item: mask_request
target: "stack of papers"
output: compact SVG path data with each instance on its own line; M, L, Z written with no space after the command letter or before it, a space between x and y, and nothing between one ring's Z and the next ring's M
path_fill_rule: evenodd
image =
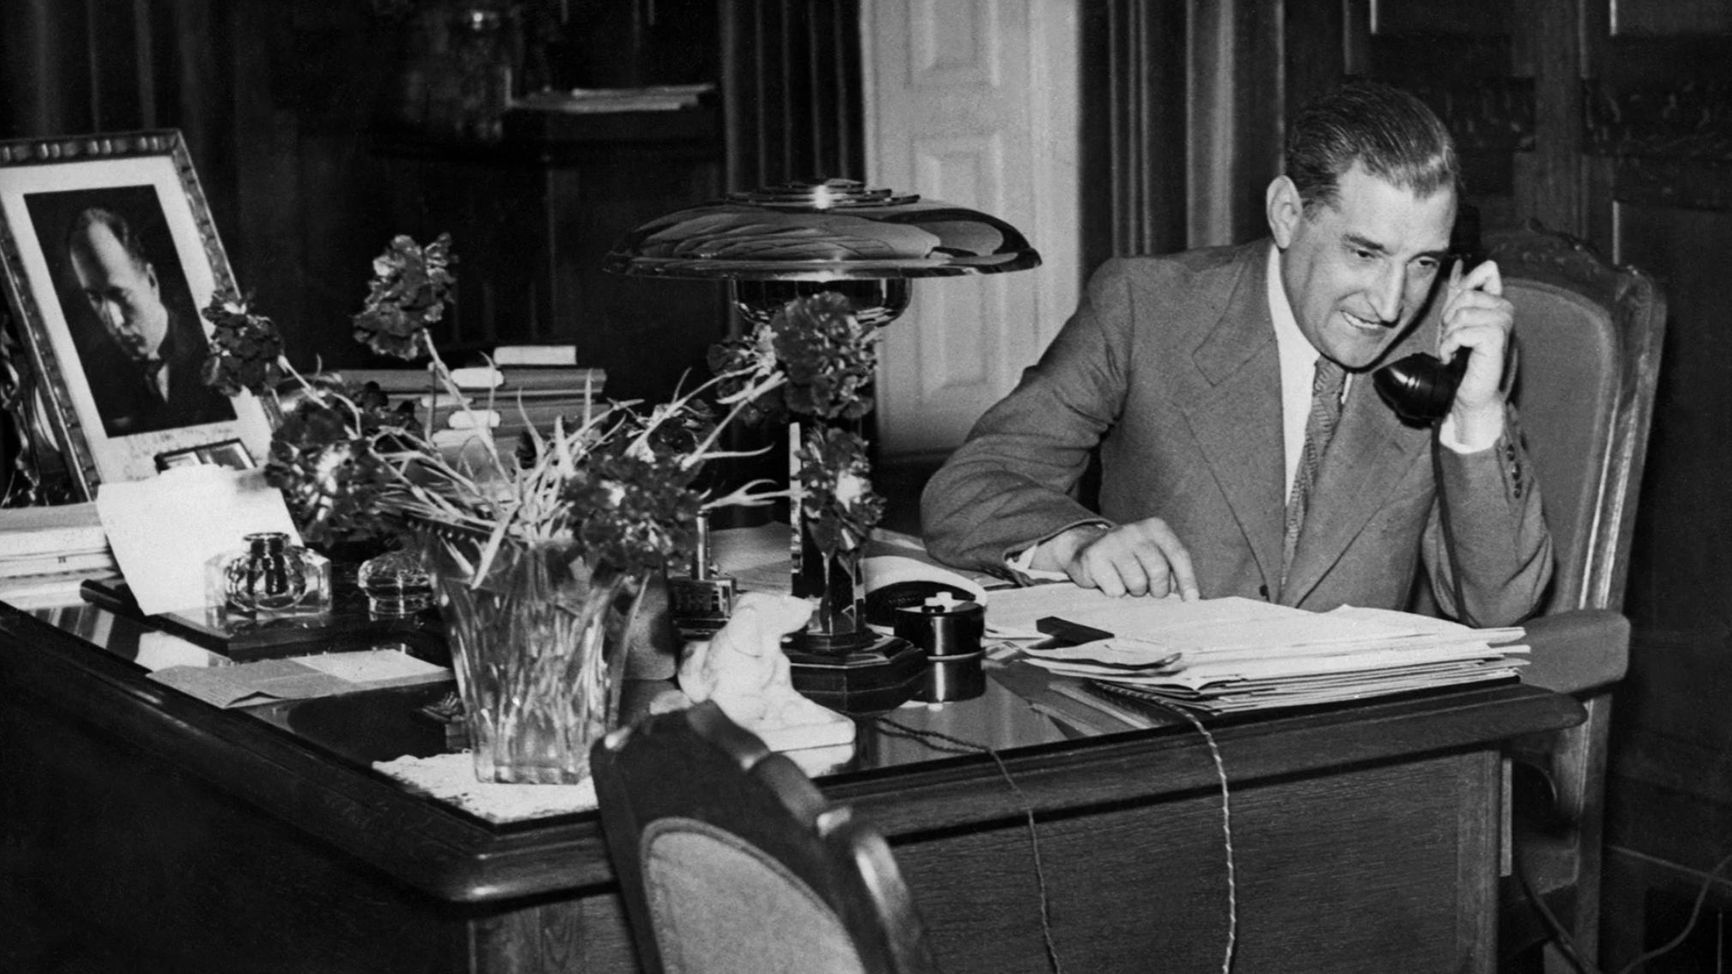
M79 587L86 578L108 578L119 573L93 502L67 505L0 509L0 599L18 608L27 609L79 603Z
M1185 603L1177 599L1115 599L1063 584L996 592L988 608L989 628L1006 636L1036 636L1037 620L1050 616L1113 634L1107 638L1077 645L1041 648L1038 643L1022 647L1022 660L1056 674L1080 678L1117 693L1215 714L1340 702L1425 689L1514 678L1527 659L1521 628L1475 629L1444 620L1400 612L1346 607L1320 614L1238 597Z

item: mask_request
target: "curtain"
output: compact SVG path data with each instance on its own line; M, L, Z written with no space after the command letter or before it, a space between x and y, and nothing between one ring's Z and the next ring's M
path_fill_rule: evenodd
M1088 267L1114 255L1162 253L1252 239L1267 232L1263 212L1264 188L1278 171L1285 99L1285 9L1282 0L1102 0L1086 5L1083 42L1085 67L1083 157L1085 187L1104 186L1104 192L1085 193L1083 220L1084 258Z
M805 178L834 177L864 178L862 85L858 3L853 0L721 0L721 93L724 110L726 183L731 190L746 190Z

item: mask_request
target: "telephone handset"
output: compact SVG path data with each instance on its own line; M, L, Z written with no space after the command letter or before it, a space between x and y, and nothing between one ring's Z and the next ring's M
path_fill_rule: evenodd
M1378 369L1373 373L1373 383L1382 398L1403 420L1418 425L1430 425L1447 415L1467 366L1470 349L1463 347L1457 349L1447 364L1430 353L1414 353ZM1463 275L1478 261L1468 254L1457 254L1459 273Z
M1463 347L1458 349L1447 364L1429 353L1415 353L1375 370L1373 377L1374 385L1381 396L1401 418L1418 425L1428 425L1441 419L1448 413L1466 368L1471 349Z

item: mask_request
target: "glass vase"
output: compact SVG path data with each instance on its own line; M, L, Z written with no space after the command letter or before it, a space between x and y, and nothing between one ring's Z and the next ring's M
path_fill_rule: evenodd
M844 653L873 642L876 636L865 621L863 547L845 551L826 552L814 541L808 523L803 519L796 533L797 548L792 593L814 603L813 614L802 637L805 649L823 653Z
M642 575L592 568L574 555L570 544L501 545L482 569L480 543L428 537L425 550L446 629L478 781L575 785L588 777L590 746L617 724L627 650L627 633L646 587Z

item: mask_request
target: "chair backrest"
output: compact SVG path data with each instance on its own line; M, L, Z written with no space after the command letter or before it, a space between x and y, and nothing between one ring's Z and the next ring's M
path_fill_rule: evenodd
M1543 614L1578 608L1621 609L1667 315L1664 294L1652 277L1630 266L1614 267L1583 242L1534 226L1487 236L1486 251L1498 264L1506 297L1515 305L1519 371L1514 396L1543 495L1558 562L1553 589Z
M596 743L591 764L605 833L643 969L651 974L842 972L909 974L936 970L910 896L883 837L842 807L832 807L793 761L773 752L708 701L686 710L651 716Z

